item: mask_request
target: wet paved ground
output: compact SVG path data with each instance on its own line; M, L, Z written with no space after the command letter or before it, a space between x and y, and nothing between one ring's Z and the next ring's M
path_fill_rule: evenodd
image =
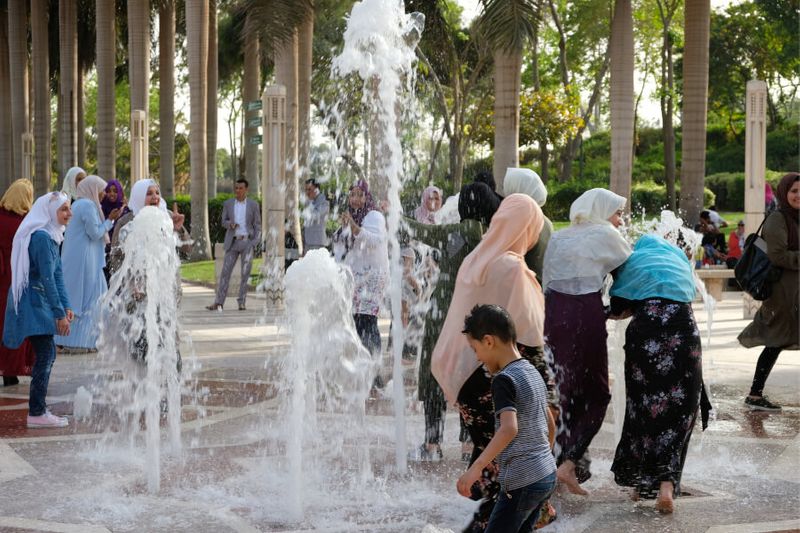
M183 395L181 450L170 450L166 437L162 440L161 489L156 495L147 493L144 471L149 463L141 439L126 442L116 432L119 426L108 406L96 401L88 419L74 420L73 395L79 386L93 388L114 377L97 372L96 355L59 355L53 371L48 402L54 412L70 417L69 428L31 431L24 427L29 381L0 390L0 532L215 531L423 531L430 533L461 530L475 504L456 494L454 484L464 467L457 438L458 419L449 412L446 424L445 460L437 463L410 463L408 474L394 472L394 425L389 400L370 400L367 409L367 432L355 437L350 430L353 415L324 414L303 423L317 446L313 457L305 457L301 475L292 474L285 442L287 427L276 382L277 366L287 355L287 338L258 310L264 302L251 296L247 311L208 312L202 308L213 299L210 289L186 286L183 303L184 353L189 379ZM712 342L704 349L705 375L718 416L706 432L694 434L684 474L683 489L690 494L677 500L673 516L659 516L649 503L630 503L625 492L614 484L609 468L614 449L616 413L610 407L604 427L591 447L594 477L585 485L591 496L558 495L554 499L560 518L542 531L582 532L780 532L800 529L800 352L783 352L769 380L766 393L786 407L778 414L752 413L742 405L759 351L741 349L734 338L744 325L739 296L729 292L715 311ZM407 428L409 448L422 441L424 423L418 403L408 399ZM706 314L698 305L697 318L705 329ZM293 514L302 503L302 516Z

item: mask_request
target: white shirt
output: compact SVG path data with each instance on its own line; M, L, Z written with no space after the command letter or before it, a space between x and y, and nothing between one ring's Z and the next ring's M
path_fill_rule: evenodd
M246 225L246 209L247 205L246 200L240 201L236 200L234 206L234 222L239 225L236 227L235 234L237 236L243 236L247 237L248 233Z

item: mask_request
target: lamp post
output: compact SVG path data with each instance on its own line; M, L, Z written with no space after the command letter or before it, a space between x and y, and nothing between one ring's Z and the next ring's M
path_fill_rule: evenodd
M284 297L285 227L285 157L286 135L286 88L281 85L266 86L262 96L263 108L263 142L262 219L264 221L262 234L263 252L262 273L268 308L275 310L283 309Z
M745 150L745 230L748 234L756 231L764 218L765 204L766 139L767 105L766 99L767 93L767 83L760 80L749 80L746 86L746 127ZM761 304L744 292L743 318L748 319L753 317Z
M147 121L146 112L142 110L132 110L131 116L131 184L147 177L149 173L148 164L148 156L146 147Z
M34 165L33 153L34 147L34 137L32 133L28 132L22 134L22 172L21 177L30 181L32 180Z

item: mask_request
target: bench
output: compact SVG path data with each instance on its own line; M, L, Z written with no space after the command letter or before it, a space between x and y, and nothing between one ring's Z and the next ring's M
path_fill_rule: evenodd
M695 270L697 275L704 283L709 294L717 301L721 301L723 297L723 288L727 280L735 277L733 269L730 269L723 265L708 265Z

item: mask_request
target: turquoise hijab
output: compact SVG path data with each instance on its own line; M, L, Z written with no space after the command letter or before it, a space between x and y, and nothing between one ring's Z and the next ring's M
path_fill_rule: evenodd
M636 242L632 254L622 266L611 289L610 295L631 300L644 300L648 298L664 298L680 302L691 302L695 295L695 282L691 266L684 252L661 237L653 235L644 235Z

